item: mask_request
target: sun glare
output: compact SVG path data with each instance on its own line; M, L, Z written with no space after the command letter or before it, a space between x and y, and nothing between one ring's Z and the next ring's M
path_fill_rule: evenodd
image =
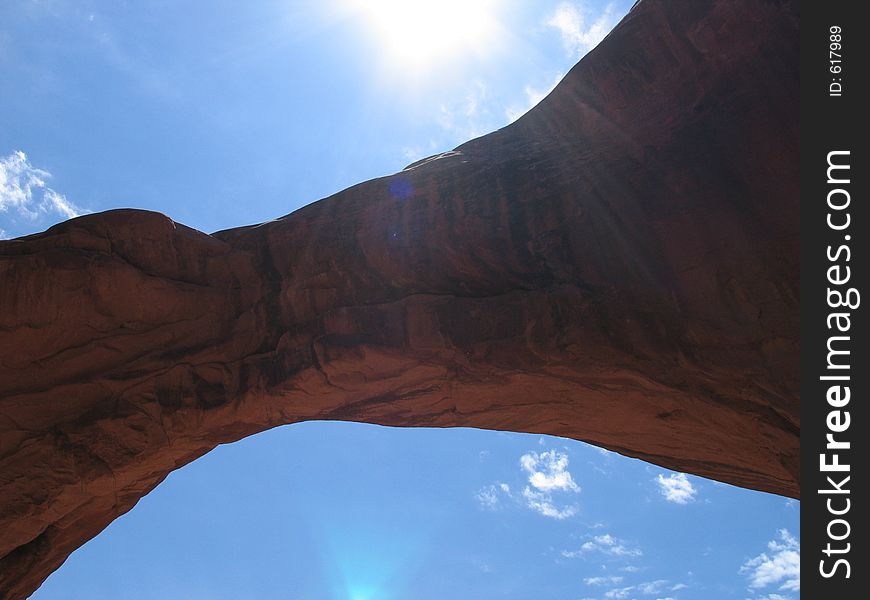
M492 39L496 30L495 0L357 0L357 5L368 17L391 58L400 62L417 64L441 61L461 53L482 50Z

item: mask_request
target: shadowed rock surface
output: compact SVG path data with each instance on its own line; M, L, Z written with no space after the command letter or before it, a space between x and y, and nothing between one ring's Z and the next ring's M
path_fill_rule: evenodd
M281 424L330 418L398 426L463 426L552 434L582 440L664 466L745 487L797 497L799 464L798 333L798 18L795 4L757 1L645 1L638 4L602 44L579 63L541 105L507 128L408 167L396 175L360 184L273 222L206 235L150 211L118 210L82 217L0 245L0 598L24 598L72 553L133 505L173 471L217 446Z

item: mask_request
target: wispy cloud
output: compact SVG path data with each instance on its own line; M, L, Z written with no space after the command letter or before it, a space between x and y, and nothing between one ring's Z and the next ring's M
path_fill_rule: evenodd
M452 142L463 142L483 135L494 129L489 108L489 90L484 82L478 80L473 82L472 86L463 98L459 102L440 104L437 121L441 128L450 135Z
M634 590L634 586L627 586L629 587L611 589L605 593L605 598L613 600L622 600L628 597L630 593Z
M565 506L560 508L554 503L552 498L549 494L538 492L526 486L522 493L527 502L527 506L533 510L544 516L560 520L568 518L576 514L577 508L574 506Z
M476 569L484 573L490 574L495 572L495 570L491 564L486 561L479 558L473 558L470 562Z
M409 163L409 164L430 156L437 154L439 146L437 140L430 139L427 144L410 145L402 147L401 152L403 159ZM485 455L489 452L485 450L481 452L481 460L485 460Z
M594 536L591 540L586 542L581 546L579 551L563 551L562 556L569 558L575 558L581 556L585 553L601 553L610 556L632 558L642 556L642 551L638 548L632 547L626 542L615 537L610 534L603 534L605 535Z
M740 569L740 573L746 573L749 577L749 587L756 590L770 586L778 586L778 591L800 591L800 543L787 529L781 529L778 533L778 539L771 540L768 544L769 553L764 552L746 562Z
M52 177L48 171L36 167L30 163L25 153L21 151L14 151L8 155L0 157L0 213L7 213L34 222L42 216L53 216L68 219L82 214L83 210L76 206L62 194L49 187L46 182Z
M661 493L667 501L678 504L684 505L694 500L697 493L697 491L684 473L674 473L666 477L660 474L656 478Z
M528 507L545 516L557 519L564 519L574 515L577 507L571 506L558 507L553 498L553 492L579 493L582 489L576 483L568 469L569 459L567 454L560 453L554 450L541 453L531 452L524 455L520 458L520 464L522 468L528 475L528 481L529 485L524 488L522 494L526 501Z
M476 492L475 497L482 508L493 510L501 506L502 497L510 498L512 496L510 486L505 483L497 482L497 483L486 486Z
M69 219L80 215L82 211L74 205L62 194L60 194L50 188L46 188L43 195L43 202L40 207L49 212L53 211Z
M668 580L656 580L653 581L642 583L637 586L638 591L647 595L658 594L663 591L668 585Z
M524 103L510 106L505 111L505 115L509 123L512 123L535 106L549 94L563 78L564 74L558 73L554 78L550 84L540 88L526 85L524 89L525 97Z
M579 58L597 45L610 31L617 24L618 14L613 4L608 4L603 13L591 19L587 9L575 3L563 1L545 21L546 25L557 30L569 55Z
M669 586L668 580L661 579L659 580L651 581L624 587L611 589L604 594L606 598L614 600L623 600L631 597L635 597L639 594L650 596L656 596L656 600L675 600L671 597L662 597L658 595L668 589L682 589L676 586Z
M493 485L489 485L476 492L475 497L482 508L495 509L500 503L497 488Z
M589 577L582 579L586 585L596 586L607 585L617 585L623 581L623 577L619 576L598 576L596 577Z

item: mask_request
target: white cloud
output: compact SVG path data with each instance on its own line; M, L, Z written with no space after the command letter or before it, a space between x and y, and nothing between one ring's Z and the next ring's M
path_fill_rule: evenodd
M616 25L618 17L613 3L609 4L601 15L591 23L587 25L589 15L577 4L570 2L562 2L548 18L545 22L546 25L559 31L563 43L569 55L579 58L597 45L610 31Z
M579 493L581 489L576 483L568 469L569 460L567 454L560 453L553 450L540 453L532 452L523 455L520 459L521 468L528 474L528 481L530 485L524 488L522 494L529 508L547 517L558 519L564 519L576 514L576 507L572 506L558 507L553 498L553 492Z
M539 453L530 452L521 456L519 465L526 475L528 484L523 487L521 491L514 491L510 484L503 482L495 482L478 490L474 495L481 507L492 510L499 508L506 499L524 506L547 517L561 520L576 515L577 507L554 499L554 495L558 494L563 496L578 494L581 490L568 470L569 459L567 455L552 450Z
M52 177L50 173L31 164L24 152L14 151L6 156L0 157L0 211L14 214L32 222L43 216L58 216L66 219L78 216L83 212L64 196L46 185L46 181Z
M682 505L694 501L697 491L684 473L674 473L667 477L660 474L655 478L660 488L661 494L665 497L667 501Z
M749 573L749 588L758 589L773 585L778 586L779 591L800 591L800 543L785 529L780 529L779 534L779 540L771 540L768 544L769 554L765 552L747 561L740 569L740 573Z
M600 576L596 577L592 577L584 578L583 582L587 585L599 586L600 585L615 585L620 583L623 581L623 577L619 576Z
M644 553L639 549L628 546L625 542L616 538L609 534L597 536L581 545L580 551L563 551L562 555L569 558L578 557L585 553L599 552L609 556L622 557L639 557Z
M543 492L562 491L580 492L580 488L574 481L571 474L567 469L569 462L567 454L560 453L553 450L541 453L531 452L522 456L519 461L523 469L529 474L528 481L536 489Z

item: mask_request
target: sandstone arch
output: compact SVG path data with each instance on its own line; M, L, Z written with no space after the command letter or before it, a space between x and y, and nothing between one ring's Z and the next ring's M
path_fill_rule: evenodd
M273 222L206 235L151 212L119 210L74 219L36 235L0 243L0 597L21 598L33 591L71 552L129 509L171 471L216 447L273 426L310 419L337 419L407 426L464 426L555 434L580 439L658 464L743 486L796 497L799 493L798 328L798 10L791 2L645 0L536 108L511 126L388 177L363 183Z

